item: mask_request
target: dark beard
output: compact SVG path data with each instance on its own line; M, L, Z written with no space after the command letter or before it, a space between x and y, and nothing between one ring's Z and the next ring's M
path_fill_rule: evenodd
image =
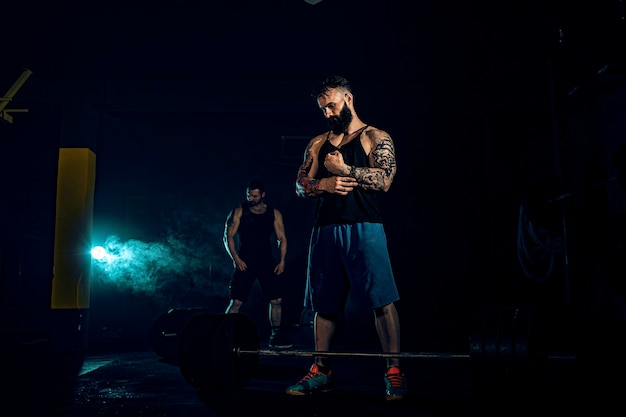
M246 201L245 200L244 205L250 208L260 204L261 202L262 204L262 200L261 200L257 202L250 201Z
M353 115L348 107L345 102L339 116L333 116L328 119L328 125L333 133L337 134L346 133L348 127L353 119Z

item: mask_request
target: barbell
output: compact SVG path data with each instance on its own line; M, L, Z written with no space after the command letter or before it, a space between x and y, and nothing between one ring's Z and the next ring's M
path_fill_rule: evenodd
M484 371L502 370L511 371L528 367L530 362L539 358L572 361L576 355L541 354L535 351L530 329L530 310L518 307L481 309L470 335L468 352L401 352L395 353L265 349L260 349L259 336L251 319L244 314L210 314L207 310L199 308L170 310L155 321L151 327L149 337L150 344L154 351L165 360L177 364L185 381L195 388L206 390L229 390L243 388L254 376L261 356L303 357L388 358L452 361L456 360L471 361L475 368Z
M463 353L427 352L409 352L387 353L363 352L324 351L292 350L275 350L267 349L245 350L237 347L233 349L233 353L238 356L245 355L274 356L316 357L317 356L332 357L355 358L396 358L419 359L444 360L453 360L458 359L465 360L470 359L470 355Z

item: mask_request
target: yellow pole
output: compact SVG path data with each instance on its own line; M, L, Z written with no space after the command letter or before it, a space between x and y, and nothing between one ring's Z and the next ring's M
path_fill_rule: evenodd
M51 345L53 349L69 349L85 347L88 339L87 326L90 297L91 259L90 251L92 236L95 177L95 154L87 148L61 148L59 154L57 183L54 255L54 266L52 282L51 305L53 318L52 323Z

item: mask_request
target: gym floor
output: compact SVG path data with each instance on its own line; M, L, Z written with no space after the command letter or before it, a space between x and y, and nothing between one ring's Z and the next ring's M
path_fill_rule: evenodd
M253 415L325 417L408 416L504 416L551 412L560 415L587 407L593 415L608 415L621 407L620 401L624 386L621 366L613 367L608 358L603 366L585 366L569 361L553 361L519 370L492 371L469 360L437 360L403 359L403 368L408 378L409 395L402 401L385 401L383 393L384 358L376 357L333 357L337 388L332 392L301 397L285 395L284 388L303 377L311 363L311 357L262 354L254 355L257 361L253 369L245 369L243 386L234 389L208 388L189 382L189 375L199 371L193 369L183 372L177 362L152 345L104 350L81 355L40 353L35 349L25 349L5 355L3 399L3 414L9 416L84 417L98 416L137 417L240 417ZM294 344L290 351L307 351L311 344ZM259 350L268 353L267 344L260 343ZM336 350L355 351L347 346L338 346Z

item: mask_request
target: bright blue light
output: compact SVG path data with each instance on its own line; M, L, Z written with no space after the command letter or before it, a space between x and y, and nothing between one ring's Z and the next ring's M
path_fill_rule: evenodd
M99 261L104 259L107 254L106 250L101 246L96 246L91 250L91 254L94 259Z

